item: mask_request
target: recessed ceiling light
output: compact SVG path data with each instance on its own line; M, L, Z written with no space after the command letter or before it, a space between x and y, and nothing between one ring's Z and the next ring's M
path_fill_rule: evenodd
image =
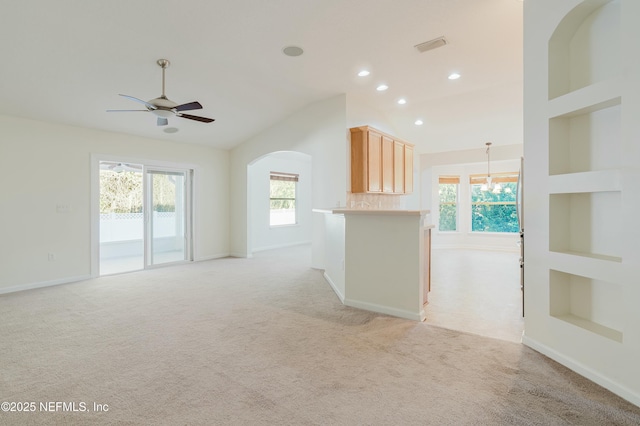
M303 49L297 46L288 46L283 49L283 53L288 56L295 57L299 56L303 54Z
M179 129L174 127L168 127L163 130L163 131L170 134L178 132Z
M403 105L407 103L406 99L402 98L398 100L397 103L401 105Z
M419 126L423 125L423 121L421 119L417 119L414 123L414 124Z
M375 89L378 91L384 91L388 89L388 86L386 84L382 84L380 85Z
M366 70L360 70L362 71L358 72L358 76L363 77L370 75L370 71Z
M462 76L458 73L454 72L455 73L451 73L448 77L448 79L453 80L459 79Z

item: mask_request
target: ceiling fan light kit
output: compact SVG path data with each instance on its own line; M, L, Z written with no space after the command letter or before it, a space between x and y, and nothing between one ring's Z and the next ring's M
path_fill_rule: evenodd
M188 119L205 123L209 123L215 121L214 119L182 113L182 111L188 111L203 108L201 104L197 101L181 104L177 104L166 97L165 92L165 70L170 66L170 61L166 59L158 59L157 63L162 69L162 93L159 97L146 101L128 95L120 94L121 96L144 105L147 110L107 110L107 112L128 112L135 111L150 112L157 117L157 126L168 126L168 118L173 116Z

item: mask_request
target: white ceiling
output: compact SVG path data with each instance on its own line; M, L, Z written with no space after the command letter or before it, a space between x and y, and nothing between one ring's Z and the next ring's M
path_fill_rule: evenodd
M0 113L4 114L175 141L231 148L310 103L344 93L381 110L400 136L415 144L421 152L483 147L486 139L498 144L522 143L522 2L517 0L130 0L91 1L81 0L3 0L0 24L2 63L0 70ZM161 70L155 63L161 57L172 61L167 71L166 95L178 104L198 100L205 109L188 112L217 119L209 124L170 117L168 127L178 127L179 133L168 134L155 125L155 116L149 113L107 113L106 109L138 109L138 104L117 95L121 93L148 100L161 95ZM450 44L427 53L419 53L413 45L444 35ZM304 55L294 58L283 55L282 49L290 44L304 48ZM458 71L463 77L453 82L446 78L451 71ZM376 92L375 87L382 81L391 87L385 92ZM355 75L364 66L372 73L363 79ZM395 101L404 96L409 103L401 107ZM415 118L423 118L424 126L414 125Z

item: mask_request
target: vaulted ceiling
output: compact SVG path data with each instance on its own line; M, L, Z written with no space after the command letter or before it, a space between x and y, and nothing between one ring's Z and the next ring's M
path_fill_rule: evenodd
M9 115L163 139L231 148L310 103L344 93L382 112L400 136L416 144L421 152L482 147L487 139L499 144L522 143L522 2L518 0L194 0L115 0L98 2L77 0L23 0L3 3L0 24L2 63L0 70L0 113ZM139 105L117 94L127 94L147 101L161 95L161 70L155 61L165 57L172 62L166 73L166 95L178 104L198 100L205 108L188 113L215 118L215 123L206 124L175 117L169 118L169 126L179 131L167 134L150 113L107 113L106 109L139 109ZM448 45L422 54L413 46L444 35ZM283 55L284 46L300 46L305 52L296 58ZM356 74L365 67L372 73L365 78ZM385 92L375 91L380 82L390 86ZM462 75L457 81L446 78L454 71ZM406 98L407 104L398 105L399 98ZM421 118L424 124L416 127L415 120Z

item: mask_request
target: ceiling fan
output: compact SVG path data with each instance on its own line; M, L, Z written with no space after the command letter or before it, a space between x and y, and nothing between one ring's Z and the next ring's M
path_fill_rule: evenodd
M119 95L142 104L147 108L144 110L107 110L107 112L150 112L157 116L157 126L166 126L168 123L168 117L175 116L205 123L209 123L215 121L214 119L182 113L185 111L203 109L202 105L196 101L183 104L178 104L168 99L165 94L165 70L169 67L170 63L168 59L160 59L156 62L162 69L162 93L159 97L146 101L127 95L121 94Z

